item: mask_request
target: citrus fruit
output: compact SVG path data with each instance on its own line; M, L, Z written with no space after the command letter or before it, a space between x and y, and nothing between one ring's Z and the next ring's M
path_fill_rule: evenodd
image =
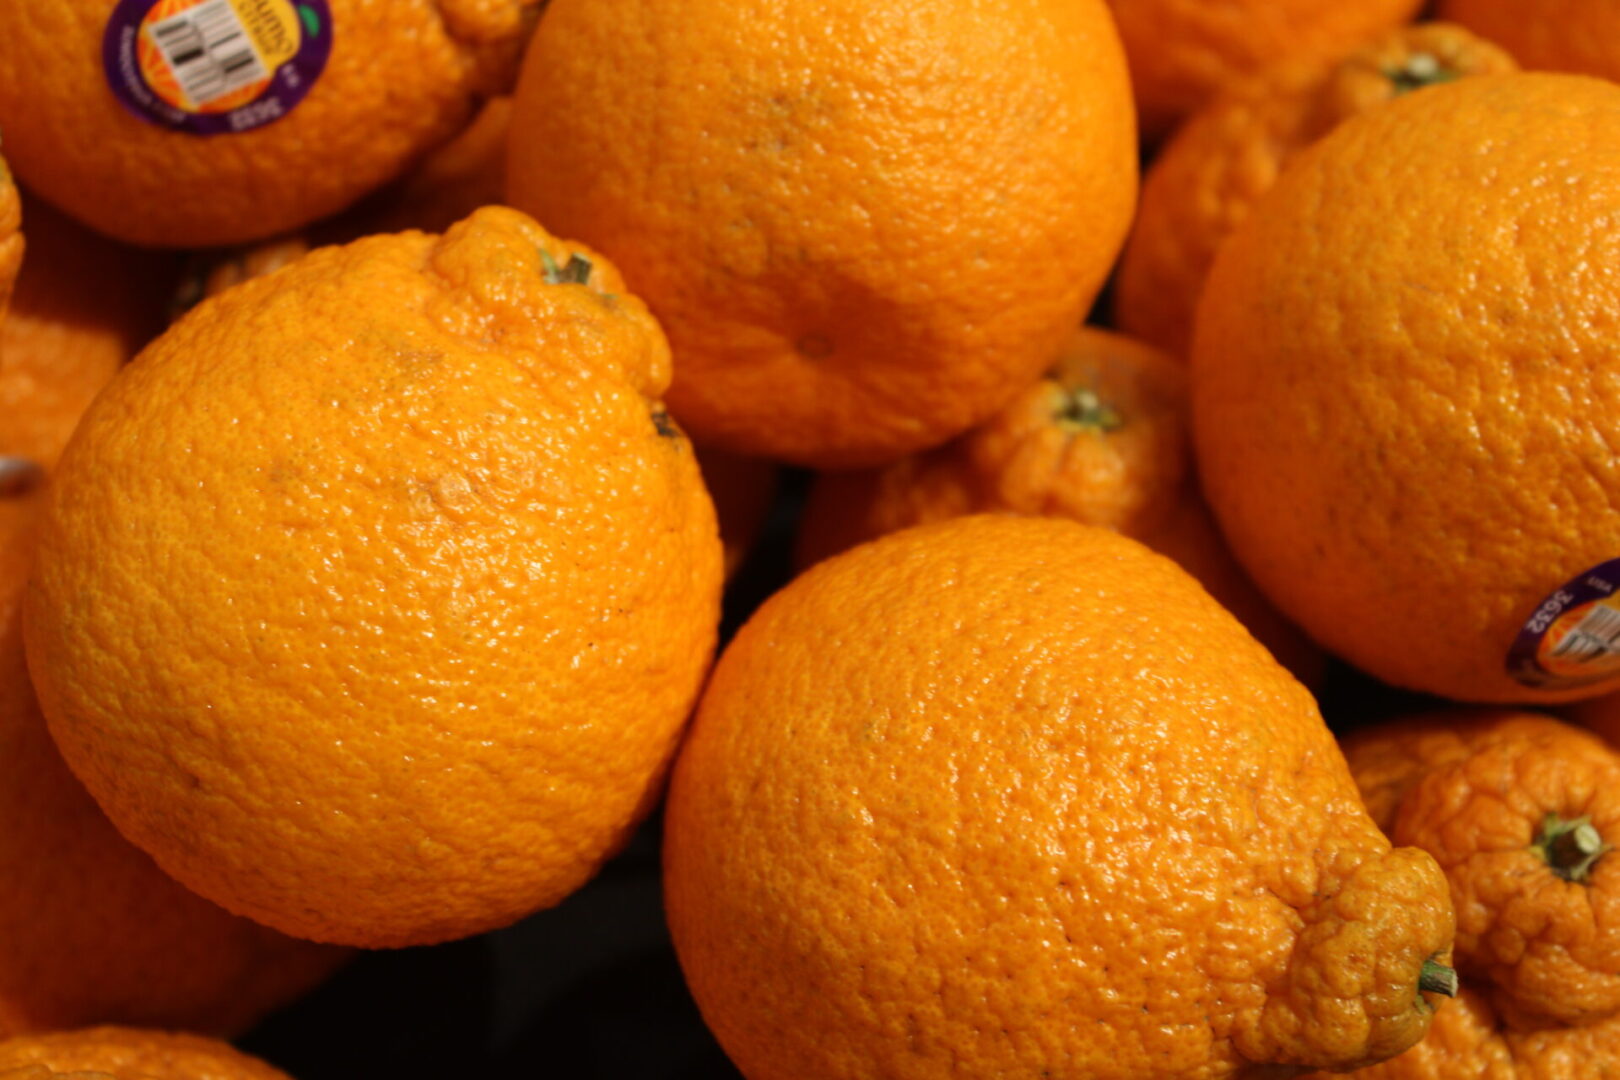
M48 469L54 463L79 417L95 394L161 327L165 303L177 270L171 257L125 247L94 234L31 196L26 206L28 250L7 317L0 324L0 415L6 418L0 442L2 452L29 458Z
M25 665L19 613L34 521L42 502L42 491L0 495L0 822L0 878L7 886L0 890L0 1037L109 1021L173 1026L225 1035L239 1033L264 1014L309 990L346 958L344 951L297 941L230 914L182 888L158 870L150 858L121 837L61 760L36 704ZM0 432L0 452L7 450L5 433Z
M1507 710L1453 710L1397 720L1352 734L1344 743L1345 753L1370 812L1394 843L1430 850L1447 874L1458 918L1455 957L1464 978L1488 994L1494 1008L1520 1026L1590 1023L1620 1013L1620 950L1615 950L1613 922L1620 909L1620 860L1607 855L1620 831L1620 755L1593 735L1550 717Z
M843 0L814 7L719 0L554 0L535 35L516 91L509 151L507 199L559 233L577 237L613 258L667 329L678 361L669 405L698 443L825 468L873 465L943 441L987 416L1038 375L1092 302L1124 238L1135 202L1137 166L1129 77L1103 0L1022 0L919 5L893 0Z
M1620 677L1620 655L1611 649L1608 564L1620 554L1620 475L1616 338L1608 329L1620 238L1607 224L1620 208L1620 147L1611 136L1620 119L1620 86L1580 76L1514 73L1435 86L1353 118L1299 156L1221 249L1200 300L1192 360L1194 440L1203 487L1233 550L1270 599L1318 642L1385 682L1471 702L1547 701L1596 695Z
M8 4L0 12L0 102L6 149L21 180L44 198L101 232L138 244L177 247L237 243L285 231L334 213L403 172L416 158L453 136L472 119L479 99L508 85L538 8L536 0L400 0L384 5L350 0L269 0L249 6L202 0L63 0L44 5Z
M1114 314L1121 329L1183 357L1188 350L1199 292L1221 242L1239 224L1293 156L1346 119L1416 89L1470 75L1500 73L1516 69L1512 59L1499 48L1455 26L1427 23L1388 32L1336 60L1284 61L1226 91L1190 116L1160 151L1144 178L1140 211L1123 255L1114 294Z
M1422 6L1421 0L1357 0L1328 4L1305 0L1224 0L1219 4L1196 0L1109 0L1129 59L1131 77L1143 132L1151 139L1168 132L1181 117L1207 104L1219 91L1278 62L1338 56L1362 40L1412 19Z
M1410 1050L1383 1063L1354 1072L1357 1080L1583 1080L1605 1077L1620 1056L1620 1016L1590 1024L1517 1027L1505 1021L1491 1007L1485 996L1464 985L1456 1000L1438 1011L1426 1037ZM1310 1080L1329 1080L1328 1074L1318 1074Z
M285 1073L218 1040L191 1034L125 1027L107 1026L19 1037L0 1042L0 1076L5 1070L41 1066L51 1070L44 1075L58 1080L79 1071L108 1074L116 1080L290 1080ZM35 1080L28 1072L21 1076Z
M692 450L658 400L671 368L665 337L606 260L553 238L517 211L486 207L441 236L411 232L315 250L288 267L203 302L158 338L97 398L70 442L51 487L25 612L29 667L62 754L119 828L181 882L227 908L298 936L364 946L404 945L476 934L558 901L587 880L651 807L714 648L722 550Z
M1363 810L1347 768L1310 695L1174 563L1115 533L1062 520L979 515L903 530L815 565L766 602L726 647L675 767L664 819L666 913L682 967L707 1023L749 1079L1046 1075L1053 1079L1252 1076L1266 1065L1348 1068L1397 1054L1423 1035L1450 940L1453 920L1442 874L1425 852L1392 848Z
M4 316L10 296L21 266L25 242L21 230L21 200L6 162L0 158L0 317Z
M771 510L778 486L778 470L773 463L761 459L745 457L699 446L695 448L702 476L714 502L720 536L724 547L726 575L730 578L755 546Z
M795 542L801 566L908 526L976 513L1007 512L1064 518L1112 529L1143 541L1188 569L1289 667L1307 681L1320 674L1322 655L1267 604L1231 558L1190 477L1185 367L1163 352L1122 335L1087 327L1074 332L1050 370L998 413L947 444L875 469L822 473L809 493Z
M1436 6L1439 16L1463 25L1509 50L1525 68L1583 73L1612 79L1620 77L1620 8L1610 0L1440 0Z

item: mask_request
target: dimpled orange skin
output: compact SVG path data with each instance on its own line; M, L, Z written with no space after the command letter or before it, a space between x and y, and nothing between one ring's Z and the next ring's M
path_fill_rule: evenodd
M700 444L817 467L863 468L942 442L997 410L1042 370L1087 310L1120 248L1134 208L1138 165L1128 78L1116 34L1102 0L845 0L813 7L756 0L554 0L534 38L515 96L507 191L509 200L563 235L576 236L611 256L667 328L678 362L669 405Z
M1430 23L1389 31L1338 60L1284 61L1227 90L1181 125L1153 161L1144 178L1140 211L1122 258L1113 296L1116 324L1123 330L1184 358L1189 348L1198 294L1219 247L1293 156L1347 118L1383 104L1404 92L1400 80L1431 81L1516 70L1513 60L1502 50L1455 26Z
M1432 87L1352 119L1299 157L1221 250L1200 302L1192 365L1194 440L1204 490L1236 555L1274 603L1322 645L1387 683L1467 701L1506 703L1573 699L1602 693L1613 678L1578 687L1532 688L1508 674L1507 653L1532 613L1561 585L1620 552L1620 457L1620 386L1611 375L1620 354L1608 324L1611 298L1620 288L1620 234L1604 224L1620 211L1620 86L1579 76L1515 73Z
M6 418L0 441L6 453L24 456L48 468L56 461L80 415L100 388L161 328L165 304L178 268L169 256L127 248L94 234L35 198L27 206L29 247L7 317L0 325L0 415Z
M30 684L24 657L20 609L36 520L44 500L37 489L0 494L0 820L7 824L0 832L0 905L0 1037L107 1021L175 1026L227 1035L243 1031L262 1015L311 989L346 958L346 951L297 941L224 911L176 884L115 830L61 759L47 730ZM18 454L20 442L40 429L7 425L0 433L0 456ZM65 442L73 419L63 413L58 437Z
M1120 531L1175 559L1230 609L1299 677L1309 683L1321 674L1323 656L1261 598L1231 558L1190 478L1185 368L1163 352L1122 335L1088 327L1075 331L1051 370L988 420L941 447L875 469L821 474L810 491L796 537L796 560L804 566L860 543L914 525L982 512L1008 512L1064 518ZM1106 426L1085 409L1107 410Z
M322 250L201 304L150 346L93 404L59 464L25 608L29 662L46 716L65 757L120 829L176 878L219 904L301 937L346 944L394 946L469 936L555 903L586 881L650 808L711 656L718 617L722 557L711 505L689 447L656 401L669 376L670 354L656 323L599 256L585 284L547 283L542 252L566 271L576 252L515 211L486 207L441 237L409 232Z
M902 531L815 565L762 606L721 656L673 775L665 816L665 906L681 965L706 1021L749 1080L1011 1076L1118 1078L1260 1076L1262 1063L1345 1068L1394 1055L1422 1037L1432 1004L1416 990L1421 964L1448 949L1453 926L1443 878L1427 854L1391 848L1369 819L1311 697L1171 561L1109 531L1053 519L977 515Z
M1357 0L1328 4L1307 0L1109 0L1127 53L1143 135L1153 139L1170 130L1179 119L1208 103L1221 90L1279 62L1329 58L1340 55L1368 37L1411 20L1422 6L1422 0Z
M1527 69L1567 71L1615 79L1620 77L1620 6L1610 0L1441 0L1437 5L1438 16L1461 24L1507 49Z
M105 0L65 0L48 4L6 4L0 12L0 115L5 116L5 147L22 182L81 221L112 236L145 246L186 247L245 242L295 228L334 213L403 172L416 158L453 136L473 118L480 95L501 91L510 82L538 7L533 0L330 0L332 50L327 65L305 97L280 119L247 132L206 136L166 129L130 111L113 95L103 63L102 40L113 5Z
M0 1070L40 1064L58 1072L83 1070L108 1073L120 1080L292 1080L287 1074L216 1039L191 1034L128 1027L106 1026L0 1040Z
M1455 710L1400 720L1352 734L1344 750L1373 816L1396 844L1420 846L1433 854L1447 873L1457 914L1456 962L1466 982L1488 992L1494 1007L1520 1027L1553 1023L1588 1024L1620 1011L1620 859L1600 855L1585 880L1565 880L1533 848L1548 813L1567 821L1587 817L1608 844L1620 837L1620 756L1594 735L1550 717L1508 710Z

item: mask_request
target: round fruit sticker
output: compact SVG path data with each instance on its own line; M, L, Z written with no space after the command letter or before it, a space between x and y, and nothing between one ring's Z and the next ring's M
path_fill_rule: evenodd
M1620 595L1620 558L1601 563L1565 584L1545 599L1520 630L1506 660L1509 673L1522 684L1545 689L1569 689L1620 677Z
M115 97L139 116L162 126L201 135L248 131L283 117L303 99L325 68L332 44L332 24L327 0L119 0L106 28L102 46L105 70Z

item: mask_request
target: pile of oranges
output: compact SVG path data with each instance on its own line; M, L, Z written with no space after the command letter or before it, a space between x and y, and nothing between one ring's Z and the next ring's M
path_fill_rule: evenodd
M0 908L0 1080L289 1080L228 1042L322 983L358 951L447 943L538 918L587 884L656 813L667 932L703 1021L747 1080L1002 1078L1192 1080L1353 1072L1386 1080L1620 1075L1620 615L1620 85L1620 7L1535 0L1451 0L1421 23L1418 0L929 0L392 0L69 0L0 6ZM764 559L783 568L770 595L723 637L728 580Z

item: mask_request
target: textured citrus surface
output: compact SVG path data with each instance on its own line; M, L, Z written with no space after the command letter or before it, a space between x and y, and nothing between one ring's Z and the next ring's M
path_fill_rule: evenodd
M1124 239L1137 193L1134 124L1123 57L1103 0L846 0L812 6L757 0L555 0L537 31L515 96L508 199L563 235L576 236L613 257L668 330L678 361L670 407L701 443L819 466L868 466L941 442L987 416L1043 370L1092 300Z
M1288 159L1350 116L1376 107L1423 84L1516 69L1512 59L1500 49L1457 27L1431 23L1390 31L1338 60L1286 60L1231 88L1189 118L1162 149L1144 178L1140 211L1124 253L1114 295L1116 321L1122 329L1182 356L1189 348L1198 294L1219 246L1273 183Z
M0 1071L0 1080L126 1080L108 1073L98 1071L94 1072L81 1071L59 1072L44 1065L32 1065ZM141 1080L139 1077L129 1076L127 1080Z
M413 160L469 123L481 93L499 90L509 81L537 7L532 0L330 0L332 55L307 96L280 119L250 131L208 137L165 129L131 112L111 92L103 64L102 40L112 5L103 0L64 0L47 4L6 4L0 11L0 114L6 118L5 147L20 178L42 196L101 231L142 245L189 246L239 242L280 232L333 213L402 172Z
M1610 0L1442 0L1436 5L1439 16L1460 23L1506 48L1527 68L1575 72L1620 79L1620 5Z
M1319 642L1387 682L1466 700L1527 701L1596 694L1603 686L1535 688L1511 678L1505 662L1521 628L1554 589L1620 552L1620 389L1610 306L1620 283L1620 234L1608 224L1620 211L1620 86L1579 76L1519 73L1433 86L1348 121L1300 156L1221 250L1201 299L1192 364L1195 447L1206 493L1235 552L1270 598Z
M1363 39L1407 21L1422 8L1422 0L1346 0L1336 3L1300 0L1110 0L1128 56L1143 133L1151 138L1167 132L1179 118L1206 104L1220 90L1281 61L1323 59L1340 55Z
M146 349L92 405L58 467L26 607L29 660L43 708L64 755L120 829L181 881L224 906L301 936L353 944L395 945L475 934L557 901L585 881L649 807L710 658L718 615L722 549L691 449L656 401L669 376L669 351L657 325L600 258L584 283L548 282L545 258L567 275L577 254L514 211L492 207L438 236L406 232L318 250L285 269L203 303Z
M1388 1061L1352 1073L1359 1080L1595 1080L1612 1077L1620 1055L1620 1017L1578 1026L1559 1025L1519 1028L1507 1024L1491 1008L1486 998L1465 985L1457 999L1439 1010L1424 1040L1407 1052ZM1311 1080L1331 1080L1325 1073Z
M0 971L0 1036L107 1021L167 1025L231 1035L310 988L343 960L345 952L294 940L227 912L180 887L116 831L60 758L35 700L24 659L20 609L33 531L44 493L37 490L0 495L0 822ZM14 428L9 422L0 429L0 456L18 453L17 440L39 430L27 424ZM40 391L58 405L71 398L46 379ZM59 439L66 439L73 418L63 412ZM29 400L19 404L21 418L31 419ZM40 246L31 244L27 280ZM69 384L77 383L81 372L66 373Z
M1405 719L1350 736L1344 750L1370 811L1395 844L1419 846L1432 853L1447 873L1457 914L1456 962L1465 979L1487 990L1494 1006L1520 1023L1589 1023L1620 1011L1620 860L1601 854L1579 873L1557 871L1558 861L1539 848L1549 814L1561 822L1588 821L1603 844L1620 839L1620 756L1595 736L1549 717L1505 710L1479 710Z
M1059 520L981 515L905 530L818 564L765 603L724 652L676 766L665 816L666 909L681 963L706 1020L750 1080L1023 1076L1113 1078L1238 1076L1254 1062L1347 1067L1393 1055L1422 1037L1432 1004L1416 990L1421 964L1448 949L1453 924L1443 876L1425 853L1392 849L1363 810L1343 760L1308 694L1175 564L1114 533Z
M1168 355L1127 337L1089 327L1074 332L1052 369L984 423L944 445L876 469L821 474L812 488L799 526L796 555L802 566L900 528L981 512L1006 512L1055 517L1115 529L1171 556L1194 574L1298 675L1318 674L1323 657L1268 605L1231 558L1190 478L1185 370Z
M81 1070L110 1073L119 1080L291 1080L282 1072L215 1039L190 1034L110 1026L13 1038L0 1043L0 1070L42 1064L59 1073Z
M176 268L169 257L123 247L86 230L39 200L29 199L27 209L28 250L7 317L0 325L0 415L5 417L0 443L5 453L25 456L47 467L55 461L92 396L158 331Z

